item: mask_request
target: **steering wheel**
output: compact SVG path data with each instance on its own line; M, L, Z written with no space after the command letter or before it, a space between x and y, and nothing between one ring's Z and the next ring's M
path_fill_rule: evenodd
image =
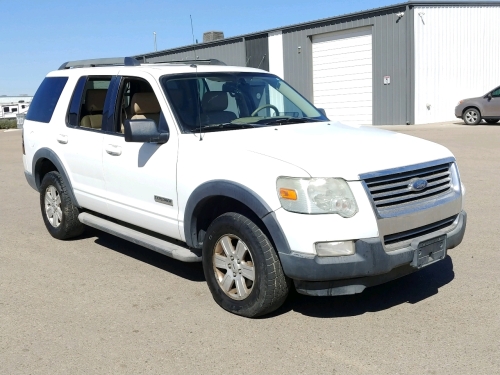
M259 113L258 112L265 108L272 108L275 112L276 116L279 116L279 109L275 106L271 104L266 104L259 107L251 113L251 116L255 116Z

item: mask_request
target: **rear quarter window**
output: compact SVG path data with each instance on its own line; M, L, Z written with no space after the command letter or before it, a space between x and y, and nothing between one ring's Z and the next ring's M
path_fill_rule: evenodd
M46 77L36 92L28 111L26 118L28 120L40 122L49 123L50 121L58 101L68 79L67 77Z

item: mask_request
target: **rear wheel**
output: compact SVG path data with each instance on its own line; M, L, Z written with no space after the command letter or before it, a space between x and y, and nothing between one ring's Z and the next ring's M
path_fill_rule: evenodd
M215 301L223 308L229 312L247 317L256 317L270 312L281 306L286 299L289 288L289 281L284 274L277 254L269 240L256 224L244 216L236 213L227 213L220 216L212 222L206 233L203 250L203 268L207 283Z
M493 124L497 123L500 119L485 119L485 121L489 124Z
M58 172L54 171L46 174L43 179L40 188L40 203L43 220L48 231L54 238L61 239L68 239L79 235L84 231L84 226L78 219L79 210L73 203L67 191L67 189L61 176Z
M464 122L469 125L477 125L481 120L481 115L478 109L474 108L469 108L464 112L463 117Z

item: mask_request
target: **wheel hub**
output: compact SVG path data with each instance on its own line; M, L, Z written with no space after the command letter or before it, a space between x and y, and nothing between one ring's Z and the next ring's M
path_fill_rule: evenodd
M236 300L242 300L248 297L252 291L255 278L255 272L252 257L250 251L246 245L241 239L234 235L223 235L217 242L214 249L213 260L213 266L216 278L220 287L226 295Z
M62 220L61 199L59 193L55 187L51 185L47 187L45 194L45 213L48 220L51 225L56 228L60 225Z

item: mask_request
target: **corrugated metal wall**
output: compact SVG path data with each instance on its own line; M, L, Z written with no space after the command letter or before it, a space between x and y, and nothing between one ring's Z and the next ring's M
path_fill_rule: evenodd
M313 97L312 76L312 36L319 34L373 25L373 124L403 124L411 120L407 100L411 85L411 76L407 64L407 30L409 18L406 14L399 21L396 12L406 12L406 6L399 8L394 8L389 11L372 12L368 15L356 15L342 19L336 19L314 24L308 24L292 29L283 30L284 62L285 80L290 83L307 98L312 101ZM384 85L383 76L391 76L391 85Z
M245 38L246 56L246 66L251 67L263 69L269 71L269 62L268 39L268 33L259 35Z
M193 46L170 50L161 51L145 54L146 58L146 62L157 62L175 60L194 59L195 55L200 59L205 59L214 58L222 61L228 65L246 66L246 53L245 44L243 38L238 38L236 39L226 40L205 45L205 44L194 45L196 52L193 50Z
M480 96L500 84L500 47L500 34L498 27L500 16L500 6L490 6L418 7L414 8L415 59L415 123L423 123L455 120L454 109L460 99Z

